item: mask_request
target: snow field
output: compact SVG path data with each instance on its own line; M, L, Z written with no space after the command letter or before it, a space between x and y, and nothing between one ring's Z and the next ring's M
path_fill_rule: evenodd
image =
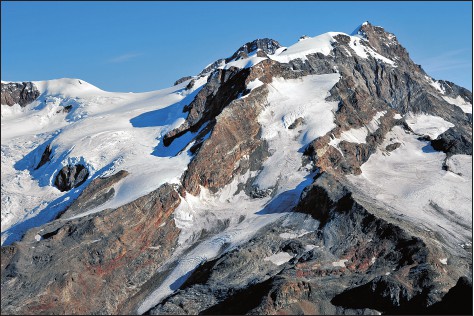
M407 220L432 230L437 231L456 244L470 242L472 238L472 172L472 156L462 155L455 155L446 161L447 165L452 167L452 171L443 171L442 166L446 156L443 152L437 152L425 141L418 140L416 135L405 132L400 126L395 126L387 135L385 140L376 152L361 167L362 172L359 176L349 175L347 177L357 190L376 199L397 215L403 216ZM386 155L382 150L387 145L394 142L398 142L403 145ZM444 127L443 122L436 120Z
M86 214L96 212L111 207L118 207L150 192L166 182L176 183L191 159L186 150L174 157L182 148L176 149L171 157L166 155L171 153L160 149L160 138L169 130L178 126L184 121L185 113L182 113L183 102L190 102L197 91L206 81L208 77L203 77L196 82L193 90L183 90L185 83L167 89L144 93L115 93L102 91L82 80L74 79L60 79L35 83L44 94L36 101L22 109L2 107L2 188L2 245L12 233L17 235L16 240L29 228L40 225L54 218L55 214L66 206L67 199L72 201L82 189L75 189L68 192L61 192L53 186L55 174L64 166L69 164L82 163L87 167L90 175L83 188L95 177L111 173L123 169L131 173L115 186L116 194L111 200L94 210L89 210ZM52 149L51 161L38 170L34 170L41 157L45 142L50 142ZM73 105L68 114L60 111L67 105Z

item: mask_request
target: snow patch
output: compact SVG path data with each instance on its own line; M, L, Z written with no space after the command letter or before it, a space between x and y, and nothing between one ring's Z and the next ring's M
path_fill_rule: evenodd
M443 258L441 259L438 260L444 265L447 265L447 260L449 259L445 258Z
M267 59L266 57L262 57L252 56L253 57L244 58L234 61L229 62L223 66L224 69L228 69L231 67L236 67L242 69L250 68L251 67L261 62L262 61Z
M287 262L293 258L291 255L286 252L279 252L277 253L272 255L268 257L264 258L264 261L269 261L278 266L283 264Z
M457 96L455 99L450 97L444 96L443 95L443 99L449 103L455 105L459 107L466 113L473 113L472 108L472 103L470 103L460 96Z
M254 89L263 85L264 83L259 80L260 79L256 79L252 81L247 84L247 89L251 90L250 91Z
M320 53L324 55L329 55L333 48L331 44L335 42L334 36L344 33L329 32L315 37L308 37L303 41L299 41L285 50L281 52L276 51L274 55L269 55L270 58L277 61L281 63L288 63L292 60L296 59L300 59L304 62L307 58L306 55Z
M415 133L428 136L432 139L436 139L439 135L443 133L451 127L455 125L447 121L440 117L426 114L415 114L411 112L405 116L406 122L409 126Z
M358 128L353 128L348 130L341 133L340 137L336 138L332 138L328 144L334 147L334 148L339 149L338 146L341 141L346 141L352 143L358 143L356 144L366 143L366 138L370 133L374 133L378 128L380 124L379 119L386 114L386 111L381 111L376 113L370 122L365 126Z
M341 260L334 262L332 262L332 266L337 267L341 267L345 268L346 266L345 267L345 262L349 261L346 259L341 259Z
M305 251L310 251L316 248L319 248L319 246L311 244L306 245L303 247L305 247Z

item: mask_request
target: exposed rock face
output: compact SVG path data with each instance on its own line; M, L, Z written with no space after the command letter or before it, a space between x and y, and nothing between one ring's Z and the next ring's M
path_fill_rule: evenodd
M76 165L68 165L63 167L58 173L55 180L54 185L61 191L68 191L74 188L79 186L87 180L89 173L86 167L80 163Z
M435 150L442 151L446 153L450 156L456 154L463 154L472 155L472 138L467 137L456 128L451 128L447 130L447 131L440 135L436 139L431 141L432 146Z
M24 82L20 83L1 83L1 104L11 106L18 103L22 107L32 102L37 99L40 95L40 93L36 87L32 82Z
M67 221L57 220L31 231L25 235L22 242L6 247L2 247L2 297L1 302L2 314L131 314L134 307L161 277L156 271L171 255L177 240L179 232L170 216L180 202L178 193L169 184L164 186L130 203L115 209L104 210L98 214ZM36 243L34 234L40 235L42 239ZM22 284L22 291L15 290L18 284ZM82 196L95 194L90 191ZM33 248L30 243L35 241Z
M41 157L40 161L36 167L35 169L38 169L45 164L50 160L50 158L52 151L51 144L47 145Z
M282 46L276 41L268 38L258 39L247 43L242 46L230 57L224 61L228 62L235 59L248 57L248 55L259 50L267 54L274 54L277 49ZM261 55L262 57L265 55Z

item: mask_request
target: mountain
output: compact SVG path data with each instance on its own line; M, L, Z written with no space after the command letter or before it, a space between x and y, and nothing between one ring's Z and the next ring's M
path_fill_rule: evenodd
M217 60L197 75L181 78L171 88L145 93L117 93L104 91L78 78L18 83L2 82L2 185L1 311L5 314L326 314L435 313L472 314L472 92L447 81L433 79L413 61L394 35L365 21L351 35L332 31L315 37L304 36L291 47L283 47L273 39L259 39L245 44L229 57Z

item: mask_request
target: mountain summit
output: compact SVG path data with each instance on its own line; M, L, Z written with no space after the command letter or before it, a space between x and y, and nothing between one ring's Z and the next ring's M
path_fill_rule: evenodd
M428 313L439 307L452 313L472 313L471 303L452 305L457 298L472 298L472 92L447 81L435 80L411 60L408 53L394 35L366 21L350 35L336 31L301 39L287 48L272 39L257 39L242 46L229 57L216 60L197 75L178 79L173 87L145 93L117 93L104 91L76 78L36 82L2 82L2 202L1 311L6 314L303 314L331 314Z

